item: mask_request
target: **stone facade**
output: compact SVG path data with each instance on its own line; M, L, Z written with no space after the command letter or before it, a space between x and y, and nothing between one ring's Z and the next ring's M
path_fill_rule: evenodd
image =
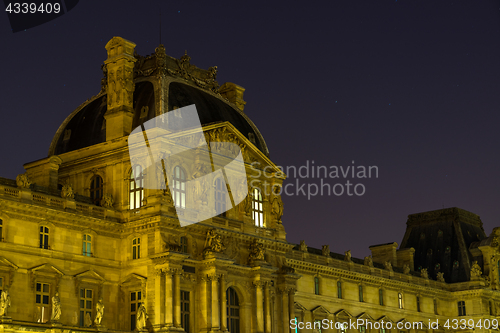
M455 208L411 215L401 248L395 243L371 246L372 256L360 259L331 252L326 244L321 250L308 247L305 241L298 245L288 243L282 222L283 204L279 191L285 177L271 161L264 139L244 112L243 87L229 83L219 86L216 80L217 67L203 70L191 65L187 54L178 59L167 56L161 44L152 56L142 57L134 53L134 43L115 36L106 46L108 57L103 68L104 76L100 93L85 102L65 120L55 135L47 158L26 164L26 173L13 180L0 178L0 290L0 330L6 332L137 331L293 333L289 322L296 320L306 325L299 332L319 331L306 324L326 320L337 323L363 319L371 323L389 322L394 326L383 331L368 325L345 329L351 333L358 331L408 333L457 330L446 326L446 321L455 319L494 320L500 312L499 251L498 228L487 238L477 215ZM221 215L181 228L175 210L175 199L169 191L141 188L130 176L137 164L128 157L127 136L137 126L152 118L182 106L182 100L188 101L195 95L205 115L202 124L207 141L233 142L239 146L244 156L249 192L247 199ZM182 165L187 180L194 179L196 171L189 165ZM216 116L217 111L202 108L206 105L218 105L227 111ZM434 237L446 239L437 248ZM324 332L344 331L330 326ZM421 321L422 327L411 325ZM253 191L260 188L260 197Z

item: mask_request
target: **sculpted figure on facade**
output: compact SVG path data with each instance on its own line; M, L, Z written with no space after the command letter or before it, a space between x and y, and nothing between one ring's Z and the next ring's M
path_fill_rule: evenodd
M264 245L256 240L254 240L252 244L251 242L250 248L249 259L249 263L253 263L256 261L261 261L265 260L265 252Z
M371 255L364 258L364 265L366 266L373 267L373 261Z
M391 271L393 270L391 261L388 261L384 262L384 268Z
M16 183L18 187L23 188L29 188L31 184L27 174L25 173L23 174L21 174L17 175L16 179Z
M96 304L96 314L94 322L96 326L102 325L101 324L101 323L103 316L105 306L104 306L102 297L101 297Z
M54 296L52 298L52 310L51 321L53 322L57 322L60 320L61 314L61 305L59 295L57 291Z
M330 250L329 245L322 245L322 255L325 256L329 256L330 254Z
M8 309L11 305L11 301L9 291L7 288L3 290L0 295L0 317L3 316L7 316Z
M442 272L438 272L436 278L437 281L440 282L445 282L444 275L444 273Z
M137 310L136 317L136 330L140 331L145 329L146 328L146 324L148 317L145 305L144 306L145 298L143 298L143 302L141 302Z
M72 186L69 184L64 184L61 191L61 197L64 198L74 199L74 194Z
M351 252L352 251L348 250L346 252L345 250L344 256L345 254L344 259L344 261L350 262L352 261L351 258Z
M111 194L107 193L103 195L102 204L103 207L106 208L110 209L113 208L114 200Z
M222 238L219 234L216 233L215 229L212 229L208 231L205 245L205 250L212 252L218 253L222 253L225 249L225 247L223 243Z
M403 265L403 273L406 275L410 274L410 266L408 264L404 264L406 265Z
M91 327L92 323L92 321L90 313L87 312L84 319L84 323L85 327Z
M271 208L271 212L276 221L281 224L282 223L281 218L283 214L283 204L282 200L280 196L275 196L275 197L272 202Z
M300 251L305 252L309 251L308 250L308 248L304 240L301 240L300 243Z
M481 267L479 266L478 261L474 261L474 262L471 268L470 272L470 276L471 280L475 279L479 279L481 277L482 273Z
M421 277L425 279L428 279L428 272L427 268L422 268L420 274Z

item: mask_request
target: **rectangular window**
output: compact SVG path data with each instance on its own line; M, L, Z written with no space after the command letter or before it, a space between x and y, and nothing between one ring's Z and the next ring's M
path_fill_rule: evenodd
M295 324L296 322L294 333L299 333L299 329L298 328L299 319L296 315L295 318Z
M337 284L337 288L338 298L342 299L342 288L341 281L338 281Z
M135 259L140 259L140 238L134 238L132 242L132 258Z
M82 252L84 256L91 256L91 239L92 241L91 235L85 234L83 236L83 252Z
M458 304L458 316L466 316L466 314L465 301L459 301Z
M379 303L382 307L384 304L383 293L383 289L379 289Z
M359 290L359 301L362 302L363 302L363 286L361 285L360 284L358 288Z
M49 249L49 228L44 226L40 226L40 248L45 249Z
M404 307L403 301L403 297L402 293L398 293L398 303L399 309L403 309Z
M1 241L5 240L3 238L3 222L1 218L0 221L0 241Z
M316 295L319 295L319 279L318 277L314 277L314 291Z
M3 279L4 278L0 277L0 294L1 296L1 292L3 291Z
M188 241L187 237L183 236L180 238L180 242L181 252L184 253L188 253Z
M380 331L380 333L386 333L386 329L385 328L381 328Z
M437 314L438 314L438 310L437 301L436 299L433 300L434 306L434 313Z
M36 286L35 296L36 310L36 321L39 323L47 323L50 318L50 285L46 283L38 283L37 281Z
M314 322L314 326L313 328L315 332L322 333L322 328L321 321L319 320L315 320Z
M93 290L91 289L82 289L84 288L80 289L80 327L90 327L92 324L92 320L93 298Z
M184 330L186 333L190 333L190 292L181 290L181 325Z
M131 292L130 297L130 311L131 327L131 331L134 331L136 326L136 314L140 304L142 296L140 291L134 291L136 292Z
M421 310L420 301L420 297L418 296L416 297L416 301L417 311L420 312Z
M359 332L362 333L366 333L366 327L364 326L360 326L359 328Z
M489 301L489 312L490 316L494 316L493 315L494 310L493 312L493 306L492 301Z

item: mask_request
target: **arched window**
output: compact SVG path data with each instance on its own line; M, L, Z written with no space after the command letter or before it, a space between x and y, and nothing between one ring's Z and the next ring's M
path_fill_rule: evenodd
M184 170L179 166L174 167L173 184L173 191L172 195L176 207L185 208L186 200L186 174Z
M255 188L254 188L252 192L252 216L254 220L256 226L260 227L264 227L263 216L263 200L262 195L259 189Z
M215 210L217 215L224 216L226 215L226 207L227 189L225 185L225 183L223 179L219 177L215 181Z
M240 310L238 296L235 290L231 287L226 290L227 306L227 327L230 333L240 333Z
M129 186L130 192L130 200L129 204L131 209L137 209L141 207L144 196L144 189L143 187L144 183L144 179L142 169L143 168L139 165L134 166L130 175L130 188Z
M98 175L96 175L91 179L90 190L90 197L92 201L95 205L99 206L103 196L103 182L102 178Z

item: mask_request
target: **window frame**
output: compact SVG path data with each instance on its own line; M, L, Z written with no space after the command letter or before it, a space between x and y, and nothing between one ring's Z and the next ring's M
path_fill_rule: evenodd
M217 177L214 182L214 198L215 212L217 216L226 217L227 205L226 207L228 193L226 185L224 178L220 177Z
M132 260L141 259L141 237L134 237L132 240L132 250L131 254Z
M403 294L402 292L398 292L398 308L400 309L404 309L404 303Z
M186 197L187 199L186 185L187 181L186 172L180 165L176 165L173 169L172 185L173 191L171 192L175 207L177 208L186 209Z
M93 257L92 250L92 245L93 239L92 241L93 235L88 233L84 233L83 235L82 246L82 255L88 257ZM86 238L91 238L89 239Z
M384 290L381 288L379 288L379 304L380 306L384 306Z
M129 194L129 210L135 210L139 209L143 206L144 194L144 175L142 166L137 164L133 166L130 172L129 177L129 188L128 186ZM137 179L140 183L138 185L134 176L139 171L139 176Z
M360 284L358 286L358 292L359 302L364 302L364 293L363 286L364 285Z
M458 316L466 316L466 305L465 301L462 300L457 302L458 312Z
M239 299L239 295L235 289L229 286L226 291L226 307L227 319L226 328L232 333L241 333L241 325L242 321L241 314L242 311ZM235 296L232 298L236 301L237 305L231 304L231 293ZM238 314L239 315L235 316L231 315L232 311L230 310L237 310ZM233 327L235 328L233 331Z
M316 295L320 295L320 280L318 276L315 276L314 279L314 294Z
M181 326L184 330L185 333L190 333L191 327L191 296L190 291L186 290L182 290L180 291L181 301ZM185 297L187 294L187 300Z
M90 313L90 316L92 320L94 317L94 306L95 304L94 299L95 293L93 289L85 287L80 287L79 290L79 327L87 327L89 326L85 326L85 317L87 313ZM89 291L91 292L91 296L89 298L87 294L88 290ZM90 308L87 307L89 300L90 302ZM84 304L84 307L81 306L83 300ZM85 297L82 297L82 290L83 292L83 296Z
M40 225L39 226L39 248L44 249L50 249L50 236L49 238L50 232L50 228L48 225L42 224Z
M337 283L337 298L341 299L343 298L342 295L343 297L342 288L342 281L338 280Z
M135 290L133 291L129 291L129 310L130 308L129 315L131 331L135 331L137 316L136 318L137 311L143 299L141 290ZM131 296L134 295L134 297ZM134 310L132 309L135 308Z
M252 190L252 203L251 207L252 213L252 218L254 221L255 226L263 228L264 226L265 228L264 217L264 211L263 207L264 203L264 199L260 190L260 189L254 187Z
M89 195L94 205L101 206L101 201L103 197L104 189L104 184L103 179L100 175L96 174L90 179ZM98 184L96 184L96 181L98 181Z
M52 284L46 281L36 280L34 286L35 286L34 291L35 300L34 301L34 308L35 306L34 317L35 315L34 321L38 323L48 323L50 320L52 314L51 297L52 288ZM44 285L48 286L48 292L44 291ZM47 296L47 303L44 303L44 296ZM37 298L38 294L40 297L40 302L38 302ZM38 292L38 285L42 286ZM36 309L41 308L41 313ZM40 317L36 316L40 313ZM46 319L44 322L44 317ZM44 310L47 309L47 311Z

